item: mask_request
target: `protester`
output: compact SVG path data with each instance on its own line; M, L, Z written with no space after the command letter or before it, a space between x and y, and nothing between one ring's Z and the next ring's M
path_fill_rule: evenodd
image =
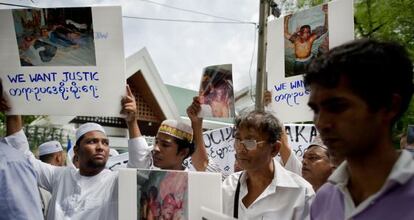
M65 156L63 152L63 149L61 145L58 141L50 141L44 143L39 146L39 158L42 162L50 164L54 166L64 166L65 162ZM38 187L42 204L42 210L43 214L46 218L48 208L51 197L51 193L45 189L41 187Z
M282 132L283 128L280 122L270 113L259 111L252 111L241 116L236 119L235 128L235 141L236 159L244 171L232 174L223 183L222 189L223 193L223 206L224 214L243 219L303 219L308 218L311 199L315 195L311 185L298 175L285 169L277 162L274 159L280 149Z
M47 215L47 220L74 219L106 219L110 220L118 218L118 173L104 169L108 158L109 148L109 141L104 130L99 124L93 123L87 123L80 126L76 132L76 144L74 147L74 152L79 161L79 170L72 167L58 167L47 164L35 159L32 153L27 149L19 149L26 152L30 159L38 176L38 184L53 194ZM128 147L131 152L136 146L136 141L138 125L136 119L136 102L128 86L128 91L127 96L122 99L122 113L127 115L126 120L129 130L129 134L130 138ZM129 154L132 165L136 159L135 154ZM23 134L19 139L27 141Z
M21 117L17 116L7 116L7 137L0 139L0 220L7 220L12 219L16 220L39 219L43 219L41 207L41 202L36 182L36 174L28 159L25 156L19 149L29 148L27 142L19 142L15 136L24 135L24 133L21 129ZM0 80L0 111L5 112L9 110L9 105L2 92L3 88Z
M312 185L315 192L325 183L333 171L333 166L331 162L327 147L323 145L323 143L316 141L309 146L305 152L303 157L302 164L303 164L302 169L302 177L306 180Z
M335 48L313 62L304 78L305 84L310 91L309 105L314 113L314 122L321 136L323 141L332 152L347 159L334 172L329 178L327 183L320 188L311 207L311 219L353 219L357 220L366 219L411 219L414 214L412 206L414 202L414 161L411 154L407 151L397 152L393 147L391 130L394 124L406 110L412 97L413 91L413 65L404 48L394 43L383 42L367 39L360 39Z
M143 138L139 132L139 147L137 152L129 152L139 155L140 158L138 163L134 164L134 167L144 168L176 170L188 170L183 164L183 161L190 156L193 166L198 171L221 172L217 164L213 163L213 161L208 159L208 155L204 147L194 146L193 137L193 129L188 125L180 121L169 119L162 122L156 135L154 146L148 146L148 145L144 137ZM202 122L197 117L197 115L188 115L192 121L192 126L198 126L201 130ZM202 140L202 133L194 133L194 141Z
M57 141L49 141L44 143L39 146L39 158L42 162L50 164L56 166L64 166L65 162L65 154L63 153L63 149L61 144Z

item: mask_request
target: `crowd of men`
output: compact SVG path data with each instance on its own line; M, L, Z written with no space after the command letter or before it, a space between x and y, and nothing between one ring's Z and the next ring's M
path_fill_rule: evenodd
M294 159L294 154L289 150L282 123L270 112L254 110L238 116L235 121L235 155L240 171L223 178L223 213L238 219L356 219L414 219L414 164L413 155L405 150L399 151L393 146L391 128L407 109L413 94L413 65L404 48L394 43L360 39L334 48L316 59L308 66L304 81L311 94L308 103L314 114L314 123L320 134L320 139L309 145L301 163ZM78 167L63 167L62 146L57 142L49 142L40 146L40 161L30 152L20 116L7 116L7 136L0 140L0 219L118 219L118 172L105 169L109 153L109 140L102 126L94 123L83 124L77 130L74 151ZM190 156L196 170L206 172L220 172L219 167L208 156L203 140L202 127L203 119L196 116L201 109L199 99L195 98L187 110L192 126L176 120L165 120L161 125L155 138L155 146L149 146L141 134L137 121L137 106L131 91L127 87L127 95L121 100L122 109L129 131L128 149L129 153L128 167L177 170L188 170L183 165L184 160ZM0 110L7 111L9 107L6 99L1 95ZM280 151L283 160L278 161L274 158ZM39 189L49 192L49 196L39 193Z

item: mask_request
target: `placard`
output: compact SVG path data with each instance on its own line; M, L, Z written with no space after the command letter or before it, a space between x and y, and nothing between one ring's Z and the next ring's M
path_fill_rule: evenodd
M37 115L71 115L118 116L121 109L120 102L121 97L126 94L125 66L122 29L121 6L111 7L55 8L41 8L0 10L0 55L0 76L2 80L4 93L8 98L12 108L10 114Z

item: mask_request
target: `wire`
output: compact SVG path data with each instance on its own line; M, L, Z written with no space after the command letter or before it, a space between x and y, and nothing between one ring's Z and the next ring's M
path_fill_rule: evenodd
M240 20L225 17L219 16L214 15L198 11L194 10L186 9L173 6L156 2L155 1L147 0L140 0L140 1L149 3L154 4L168 8L169 8L173 9L187 12L197 14L208 16L210 17L222 19L230 21L239 22L245 22Z
M129 16L122 16L122 17L131 19L148 20L154 21L173 22L192 23L209 23L228 24L251 24L256 26L257 24L258 23L252 22L245 22L227 21L210 21L196 20L178 19L171 19L155 18L147 17Z
M26 5L17 4L7 3L0 2L0 5L11 6L19 7L28 8L36 8L38 7Z

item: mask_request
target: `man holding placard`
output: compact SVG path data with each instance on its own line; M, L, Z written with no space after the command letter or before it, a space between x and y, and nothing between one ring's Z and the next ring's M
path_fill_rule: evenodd
M38 184L53 194L52 195L47 215L47 219L51 220L70 219L105 219L110 220L118 218L118 173L105 169L105 165L107 161L109 152L109 141L101 125L94 123L87 123L80 126L76 132L76 144L73 150L79 161L79 170L72 167L58 167L47 164L40 161L35 158L27 147L18 149L26 153L34 168L38 177ZM127 115L126 120L129 130L130 139L128 143L128 147L131 152L136 146L137 140L136 140L138 128L136 116L136 103L132 93L127 86L127 96L122 99L122 109L121 113ZM27 143L27 140L22 131L16 140ZM130 154L128 168L136 159L134 154Z
M305 83L311 92L308 104L314 112L314 122L324 143L336 155L346 157L344 161L329 178L327 183L320 188L311 207L311 219L325 220L338 219L412 219L414 212L412 205L414 201L414 161L411 154L407 151L397 152L393 145L391 130L394 124L408 108L413 92L413 65L404 48L394 43L379 42L367 39L362 39L351 42L335 48L313 62L305 76Z

